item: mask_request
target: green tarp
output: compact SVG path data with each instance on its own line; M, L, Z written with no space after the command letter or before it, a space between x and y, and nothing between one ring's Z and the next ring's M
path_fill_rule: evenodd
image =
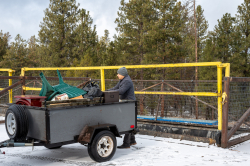
M73 86L69 85L64 82L62 77L59 71L57 69L57 73L59 78L59 84L54 86L51 86L47 80L42 72L41 71L40 76L42 80L42 88L40 92L39 96L44 96L48 97L45 99L48 101L50 101L55 95L60 94L66 93L67 94L69 98L73 98L81 95L85 95L87 92L83 90Z

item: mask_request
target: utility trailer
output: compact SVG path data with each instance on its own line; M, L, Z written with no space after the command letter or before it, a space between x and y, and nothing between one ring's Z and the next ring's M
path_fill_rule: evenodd
M9 107L6 113L5 120L6 131L10 139L2 142L0 142L0 148L6 147L39 146L44 146L49 149L61 148L61 146L78 142L88 146L88 155L94 160L98 162L104 162L110 160L115 153L117 144L116 137L121 137L121 134L132 133L136 134L137 130L137 105L136 101L124 101L126 102L103 103L72 105L74 106L59 104L60 107L46 106L46 101L44 107L21 105L14 104Z

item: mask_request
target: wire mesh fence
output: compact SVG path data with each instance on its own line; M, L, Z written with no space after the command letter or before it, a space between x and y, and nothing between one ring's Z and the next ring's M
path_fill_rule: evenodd
M199 99L209 104L205 105L199 101L196 106L196 99L192 96L166 95L152 95L154 94L147 95L136 95L136 99L139 103L138 108L138 115L146 115L155 116L157 111L159 116L166 117L193 118L195 118L196 108L197 106L198 112L198 119L217 119L216 110L207 105L213 105L211 106L217 107L217 97L196 97ZM174 91L195 92L197 87L197 91L210 92L216 92L217 82L215 81L201 81L197 82L186 80L144 80L143 81L137 80L133 80L134 86L135 91L139 91L145 89L148 91ZM37 88L42 88L42 80L30 80L26 79L25 84L26 87ZM113 79L109 79L105 80L106 89L111 88L117 84L119 80ZM69 80L64 79L64 82L75 87L83 82L82 80ZM14 96L21 95L22 91L22 86L20 85L13 89L13 102L15 102ZM0 103L9 103L9 94L7 91L4 95L0 96ZM5 88L9 86L9 82L8 79L0 79L0 88ZM30 90L25 93L27 95L39 95L40 91ZM59 84L59 80L49 80L48 78L48 82L53 86ZM12 79L13 84L19 81L18 79ZM101 80L96 79L97 82Z
M144 94L137 94L136 99L138 102L138 115L144 115L155 116L158 110L158 115L165 117L192 118L196 118L196 110L198 110L198 119L207 119L205 120L217 119L217 97L198 96L199 101L197 102L195 96L166 95ZM205 80L200 81L184 80L133 80L134 86L135 91L140 91L146 89L145 91L156 91L154 92L164 91L181 92L179 91L188 92L216 92L217 88L217 81ZM236 122L245 112L250 106L250 82L230 82L230 95L229 118L229 122L232 124ZM25 84L27 87L42 88L42 81L38 79L36 80L28 80L27 78ZM115 79L106 79L105 82L106 89L111 88L117 84L119 80ZM83 82L84 78L81 80L72 80L64 79L65 83L73 86L77 86ZM13 89L13 102L15 102L14 96L21 95L22 91L22 86L20 85ZM9 92L7 92L0 96L0 103L9 103ZM7 88L9 85L9 79L0 79L0 88ZM30 90L25 92L28 95L39 95L40 91ZM59 84L59 80L47 80L52 86ZM19 81L18 79L12 79L13 84ZM248 124L250 121L250 117L247 120ZM101 80L96 79L97 82Z
M228 125L232 127L232 126L236 124L237 120L239 120L246 111L249 107L250 109L250 82L230 82L230 97L229 106ZM241 128L250 128L250 118L249 116L241 126Z
M168 95L141 94L137 94L136 98L138 102L138 115L144 115L155 116L158 110L158 115L165 117L192 118L196 118L196 99L192 96ZM188 92L194 92L196 91L195 87L197 87L198 91L205 92L215 92L217 87L217 81L200 81L196 83L195 81L181 80L154 80L156 81L148 80L141 81L137 80L133 80L135 91L139 91L145 89L148 91L156 91L154 92L164 91L181 92L179 91ZM215 112L218 111L208 105L210 105L217 108L217 97L203 97L199 96L198 99L207 103L207 105L200 102L197 103L198 113L198 119L218 119ZM116 85L119 80L106 80L105 83L107 89L108 89ZM147 88L151 86L153 88Z

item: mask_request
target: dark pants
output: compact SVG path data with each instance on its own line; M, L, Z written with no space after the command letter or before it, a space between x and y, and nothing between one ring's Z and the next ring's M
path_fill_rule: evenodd
M129 133L131 134L125 134L123 142L124 145L130 146L130 143L135 143L136 142L135 139L134 133Z

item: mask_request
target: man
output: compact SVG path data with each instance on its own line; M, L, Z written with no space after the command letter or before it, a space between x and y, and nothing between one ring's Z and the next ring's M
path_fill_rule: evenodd
M127 69L124 67L120 68L119 68L117 72L118 73L117 76L119 79L120 80L115 87L112 88L107 90L108 91L119 91L120 99L121 100L136 100L135 96L134 91L133 83L129 75L128 74ZM135 137L133 133L129 134L125 134L124 140L122 145L117 147L118 148L124 149L126 148L130 148L131 145L135 145L136 144Z

